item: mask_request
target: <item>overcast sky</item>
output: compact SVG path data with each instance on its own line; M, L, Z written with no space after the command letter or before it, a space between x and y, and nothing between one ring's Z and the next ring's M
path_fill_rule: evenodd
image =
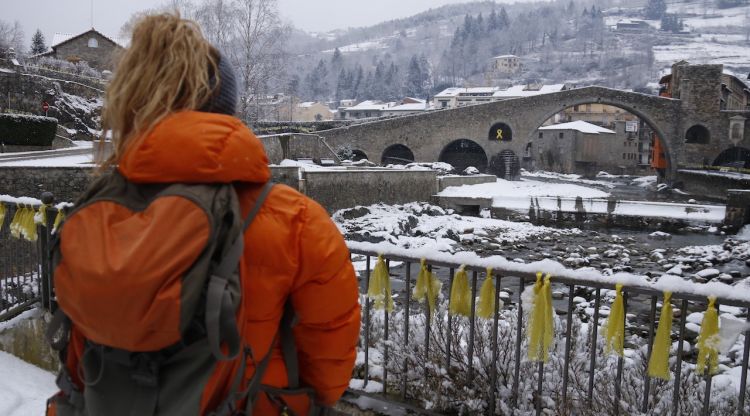
M278 0L282 16L297 27L309 31L326 31L339 28L365 26L396 18L406 17L425 10L447 4L465 2L469 0ZM91 0L0 0L1 19L8 21L19 20L24 27L28 45L32 34L40 28L49 43L54 33L79 33L91 28ZM93 0L94 8L94 27L110 36L117 36L121 26L132 13L164 4L164 0L129 0L125 1ZM498 2L509 3L515 0L497 0Z

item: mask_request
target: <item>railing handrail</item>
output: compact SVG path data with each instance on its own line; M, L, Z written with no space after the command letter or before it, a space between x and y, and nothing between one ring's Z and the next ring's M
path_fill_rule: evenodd
M418 263L423 258L430 264L438 267L457 268L463 265L466 270L483 272L490 266L495 274L521 278L527 281L535 281L537 272L552 274L552 282L562 284L614 290L617 284L623 284L623 291L652 296L661 297L665 291L672 292L672 298L707 303L708 296L715 296L721 305L750 308L750 295L722 282L699 283L688 281L679 276L665 275L656 282L649 282L647 276L621 272L608 276L593 270L582 271L567 268L558 262L549 259L530 263L515 263L501 256L481 258L474 252L440 253L438 258L433 250L414 248L404 249L391 245L348 241L347 244L352 254L376 257L381 254L391 260Z

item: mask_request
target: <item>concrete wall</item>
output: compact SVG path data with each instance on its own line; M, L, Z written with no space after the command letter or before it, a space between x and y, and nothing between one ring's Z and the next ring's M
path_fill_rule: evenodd
M727 201L727 191L730 189L750 189L750 175L733 174L718 172L693 172L685 170L680 170L677 174L676 186L683 190L692 194L724 201Z
M336 158L336 155L325 144L320 137L303 135L292 135L265 137L259 138L264 146L267 155L271 164L278 164L285 159L312 158L318 160L322 158Z
M429 202L436 192L437 172L431 171L398 171L392 170L386 171L365 170L367 171L309 171L304 173L304 190L306 194L321 204L331 213L340 209L377 203L396 204L418 201Z
M473 185L485 183L493 183L497 181L497 177L493 175L473 175L471 176L439 176L437 179L438 183L438 187L437 191L440 192L448 187L468 185Z

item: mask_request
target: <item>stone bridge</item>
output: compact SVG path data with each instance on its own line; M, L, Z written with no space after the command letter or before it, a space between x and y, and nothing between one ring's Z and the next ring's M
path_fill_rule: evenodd
M417 163L444 160L446 153L457 147L473 147L479 154L476 165L482 166L482 151L484 155L484 168L488 161L505 150L509 150L521 157L536 130L549 118L571 106L592 103L608 104L629 111L642 119L662 138L669 167L665 173L668 180L674 179L677 169L713 162L723 150L734 147L750 147L750 133L744 119L744 139L739 143L733 143L729 136L731 117L750 118L750 112L720 111L721 83L708 81L721 78L721 65L700 65L689 67L703 70L690 74L693 82L683 82L681 100L594 86L523 98L519 98L372 122L320 132L333 149L348 149L375 162L381 162L386 152L395 164L401 154L406 160L410 154ZM686 143L686 131L696 125L705 127L710 134L706 143ZM499 140L496 134L498 123L505 123L503 140Z

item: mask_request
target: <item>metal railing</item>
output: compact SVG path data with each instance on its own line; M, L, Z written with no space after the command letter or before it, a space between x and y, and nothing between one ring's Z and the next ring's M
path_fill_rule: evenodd
M420 257L404 255L384 255L393 283L394 311L374 310L373 301L366 296L362 296L363 314L359 356L350 392L401 405L412 410L431 408L419 412L429 414L550 414L564 415L637 414L738 414L747 415L746 396L750 336L745 337L741 355L739 391L734 393L723 384L712 391L712 377L696 375L689 360L695 361L685 347L687 317L689 311L704 311L708 301L700 290L679 291L680 285L673 291L672 302L679 311L675 313L677 349L672 354L671 381L649 378L647 369L655 334L657 304L664 294L644 280L642 285L630 279L624 289L627 352L623 358L604 354L599 322L609 310L605 307L606 295L616 284L592 279L570 277L576 271L569 271L552 279L557 300L556 337L548 362L531 362L525 357L524 309L521 295L528 283L536 279L535 273L493 269L496 307L490 320L476 317L478 279L485 274L485 264L466 264L465 269L470 275L471 317L452 316L447 310L450 289L460 264L427 259L428 268L444 282L440 305L432 315L426 305L414 302L412 294L415 273L420 267ZM378 253L349 244L366 292ZM749 323L748 307L750 303L744 299L719 297L716 305L742 307ZM582 301L581 297L592 298L583 306L594 308L586 313L573 300Z
M4 219L0 225L0 322L11 318L31 308L40 303L45 309L51 309L53 300L51 283L49 249L54 221L58 211L52 204L52 195L47 193L43 197L43 202L32 200L28 198L0 201L5 209ZM36 239L32 241L22 235L13 235L11 224L19 211L25 209L37 212L44 202L47 206L45 224L36 223Z

